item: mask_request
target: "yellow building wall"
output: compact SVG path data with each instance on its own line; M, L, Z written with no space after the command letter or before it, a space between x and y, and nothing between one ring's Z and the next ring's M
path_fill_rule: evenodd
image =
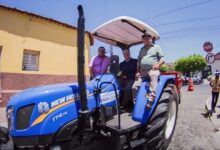
M17 13L16 11L12 11L0 9L0 46L2 46L1 68L1 72L15 73L36 74L44 74L67 75L77 75L77 30L72 28L68 28L59 24L42 19L31 16L30 15ZM39 67L39 71L23 71L22 68L23 51L25 50L41 51L40 52ZM88 67L89 56L90 42L88 34L85 34L85 65L86 63L85 71L87 76L89 74Z

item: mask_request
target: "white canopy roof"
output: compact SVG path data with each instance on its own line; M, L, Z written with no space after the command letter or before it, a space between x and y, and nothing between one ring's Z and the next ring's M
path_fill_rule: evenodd
M122 16L118 17L108 21L105 23L99 26L94 30L92 32L92 36L93 34L94 38L105 43L110 44L115 46L119 46L118 43L123 44L129 46L139 44L142 42L142 35L145 33L149 34L157 40L160 38L158 32L154 30L154 29L145 23L137 19L126 16Z

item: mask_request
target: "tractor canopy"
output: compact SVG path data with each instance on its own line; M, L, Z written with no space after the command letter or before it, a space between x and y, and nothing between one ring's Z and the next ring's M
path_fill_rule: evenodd
M158 32L154 29L145 23L137 19L131 17L125 16L121 16L119 17L118 17L108 21L105 23L99 26L95 29L92 32L92 36L93 34L94 38L107 44L109 44L115 46L124 47L124 46L128 47L142 43L142 39L141 38L143 34L150 34L153 38L154 40L158 40L160 37Z

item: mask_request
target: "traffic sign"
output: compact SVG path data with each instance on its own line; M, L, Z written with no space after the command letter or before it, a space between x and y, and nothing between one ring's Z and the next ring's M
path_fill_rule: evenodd
M208 53L206 56L206 61L210 64L214 63L215 59L215 55L212 53Z
M213 46L211 42L208 41L204 43L203 46L204 51L208 52L208 53L212 51L213 50Z

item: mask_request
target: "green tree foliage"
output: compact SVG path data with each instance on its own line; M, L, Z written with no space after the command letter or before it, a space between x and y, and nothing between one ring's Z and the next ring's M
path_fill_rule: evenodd
M182 58L176 61L174 67L176 71L179 71L185 74L189 74L191 72L200 71L204 69L207 65L207 64L204 58L200 55L192 55L194 56L190 56L183 58Z
M164 64L160 67L160 71L163 72L167 72L169 68L168 67L168 66Z

